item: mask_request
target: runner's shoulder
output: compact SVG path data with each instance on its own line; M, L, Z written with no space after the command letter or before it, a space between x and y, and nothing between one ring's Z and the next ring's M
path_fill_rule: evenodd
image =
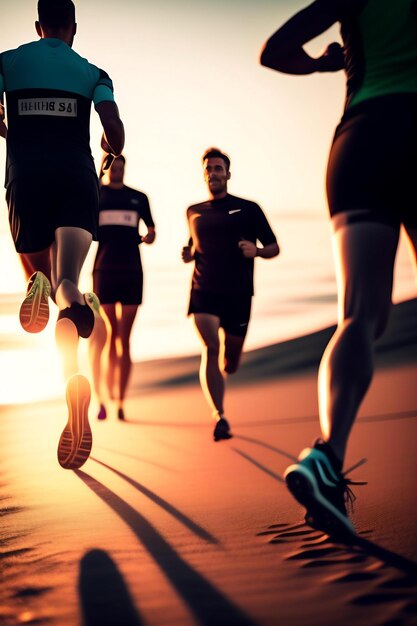
M3 63L7 64L11 64L17 58L22 54L25 54L26 52L30 52L33 47L37 42L28 42L19 46L15 48L4 51L0 53L0 57Z
M124 184L123 189L132 194L135 195L135 194L142 197L146 196L146 194L142 191L135 188L133 188Z
M147 194L146 194L142 191L132 188L126 185L124 185L123 189L124 189L126 194L128 194L131 198L136 199L141 202L144 201L148 201L148 199Z
M247 199L235 196L228 194L227 198L230 203L241 209L253 212L254 211L258 211L260 208L259 204L252 200Z
M92 63L69 46L65 42L58 40L49 40L46 38L22 44L16 48L5 51L0 54L3 66L12 69L13 63L18 62L27 58L32 60L38 56L43 57L44 50L48 47L56 49L58 54L67 61L79 66L88 74L94 82L102 81L111 83L111 79L106 71Z
M199 212L205 208L209 208L211 206L211 202L210 200L207 200L191 205L187 208L187 216L193 213L198 212Z

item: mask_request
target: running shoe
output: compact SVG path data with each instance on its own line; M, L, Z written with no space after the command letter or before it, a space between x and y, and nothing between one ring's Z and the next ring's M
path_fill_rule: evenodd
M76 327L79 337L87 338L90 337L94 327L95 319L94 311L87 303L83 305L77 302L73 302L70 306L60 311L58 315L58 321L62 319L68 319L73 322Z
M123 408L119 408L118 411L118 419L122 421L125 421L125 416Z
M84 299L87 305L88 305L95 315L101 317L100 312L100 301L97 295L93 292L86 292L84 295Z
M335 469L326 451L326 444L318 443L312 448L307 448L301 452L297 463L288 467L284 475L288 489L298 502L307 509L306 522L313 527L330 535L337 536L356 534L355 529L348 516L346 503L354 500L353 494L349 487L350 484L366 484L364 483L354 483L346 478L344 474Z
M69 413L68 422L61 435L58 447L58 461L63 468L72 470L77 469L83 465L89 457L92 446L92 434L88 419L88 409L91 395L89 382L85 377L79 374L75 374L68 380L66 391L66 399Z
M222 416L217 422L213 433L213 437L215 442L222 440L230 439L233 435L230 431L230 426L227 420Z
M100 420L104 420L107 418L107 414L105 406L102 404L100 404L99 413L98 411L97 419Z
M41 332L47 325L49 318L49 304L48 300L51 290L51 286L47 277L42 272L37 271L29 279L26 296L21 306L19 315L21 326L26 332L35 333Z

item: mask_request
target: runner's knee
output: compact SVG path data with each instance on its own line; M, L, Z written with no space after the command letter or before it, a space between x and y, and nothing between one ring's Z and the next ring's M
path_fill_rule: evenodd
M230 375L236 373L239 368L240 359L240 355L238 358L231 358L226 357L224 361L224 372L225 372Z
M220 345L218 340L214 339L205 340L205 344L204 348L208 358L218 358Z
M352 326L358 329L362 328L364 333L365 333L369 336L371 341L374 341L381 337L385 331L387 326L389 315L389 310L386 311L376 312L372 314L363 312L364 313L358 313L344 317L342 324L345 327Z

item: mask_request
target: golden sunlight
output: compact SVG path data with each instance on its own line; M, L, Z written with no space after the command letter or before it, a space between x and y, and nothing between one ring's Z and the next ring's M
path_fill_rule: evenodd
M46 344L35 349L19 349L1 350L0 355L0 368L2 372L2 383L0 389L0 404L14 404L29 403L62 396L64 388L64 380L61 372L61 368L56 351L55 345Z
M20 403L29 403L47 399L61 397L64 391L64 381L60 359L55 343L54 333L55 329L55 320L53 316L45 330L41 334L29 335L20 328L17 311L12 310L10 314L1 318L2 323L0 329L0 370L2 374L0 389L0 405Z

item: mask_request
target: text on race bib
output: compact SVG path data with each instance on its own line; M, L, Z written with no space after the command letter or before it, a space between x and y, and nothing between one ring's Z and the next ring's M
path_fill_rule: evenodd
M44 98L38 98L18 99L18 112L19 116L30 115L57 116L62 117L77 117L77 100L70 98L58 98L54 97L48 98L42 97Z
M117 225L124 226L128 226L137 228L139 219L137 211L121 210L104 210L99 212L99 226L112 226Z

